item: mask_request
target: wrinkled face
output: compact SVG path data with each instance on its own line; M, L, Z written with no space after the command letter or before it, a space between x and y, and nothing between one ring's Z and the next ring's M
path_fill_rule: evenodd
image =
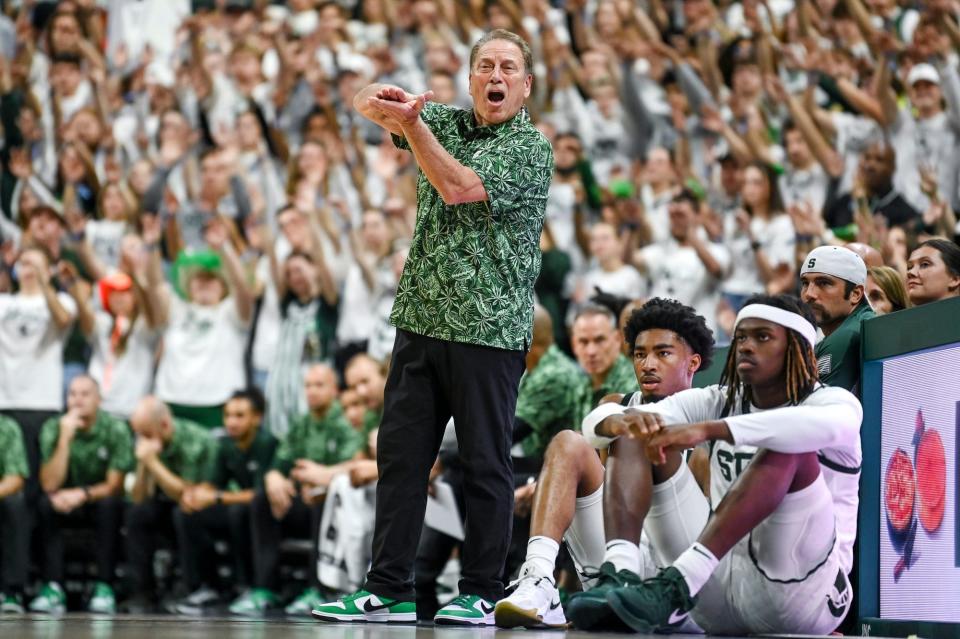
M348 387L356 392L367 407L372 410L378 410L382 407L385 383L385 379L378 365L374 362L365 358L361 358L351 364L345 372L345 379Z
M120 291L114 290L109 292L108 297L108 303L111 314L123 317L131 317L136 307L136 297L132 290Z
M868 275L865 288L868 301L875 314L882 315L889 313L893 311L893 305L882 288L881 288L873 277Z
M942 98L942 92L938 84L924 80L913 82L915 83L907 89L911 104L915 107L922 113L940 110Z
M755 207L766 207L769 200L769 187L766 177L760 169L756 167L749 167L743 172L744 177L742 191L742 197L745 204Z
M307 371L304 378L305 393L308 407L312 411L321 412L327 409L337 397L338 391L335 374L328 366L314 366Z
M190 301L202 306L216 306L222 301L227 292L221 279L215 274L205 271L197 271L190 278L188 284L188 294Z
M287 285L292 293L299 298L310 296L313 291L317 275L315 266L301 255L292 255L285 261L285 273Z
M359 393L349 388L342 393L340 399L346 418L355 429L362 429L364 417L366 410L366 406Z
M907 263L908 267L906 281L907 293L910 300L914 305L920 305L960 295L960 277L952 275L948 269L939 251L931 246L922 246L912 252Z
M786 132L785 139L787 156L791 164L796 167L803 168L810 164L813 159L810 149L799 130L791 129Z
M741 321L737 326L734 334L735 362L740 379L744 384L755 385L766 385L784 377L785 357L787 346L787 329L775 323L760 319L750 318Z
M224 428L230 438L237 440L242 440L253 430L260 426L261 416L256 410L250 400L245 398L235 398L228 401L224 408Z
M601 375L606 373L614 364L620 352L620 334L615 325L606 315L583 315L574 322L572 340L573 351L580 366L590 375Z
M664 329L649 329L637 335L632 355L635 374L645 401L656 401L690 387L693 373L700 367L700 356L693 352L683 338L673 331Z
M100 402L100 395L96 384L90 377L82 376L74 379L71 383L68 389L67 402L67 407L68 411L75 412L85 419L92 419L96 414L99 408Z
M479 124L484 125L498 124L510 119L520 111L531 90L532 76L525 66L522 52L516 44L505 40L493 40L482 46L477 52L469 77L470 93L474 103L474 110Z
M590 254L602 262L615 258L620 249L615 232L614 228L608 224L602 223L598 223L591 229L590 236Z

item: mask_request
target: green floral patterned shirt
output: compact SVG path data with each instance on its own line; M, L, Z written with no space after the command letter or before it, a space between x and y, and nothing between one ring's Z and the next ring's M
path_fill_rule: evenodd
M302 415L291 422L290 429L278 446L272 467L287 476L297 459L306 459L324 465L333 465L350 459L364 446L364 437L353 428L348 421L339 402L334 402L322 419L318 420L310 414Z
M205 481L210 477L216 453L216 440L210 436L209 431L196 423L182 419L174 419L174 433L170 442L166 443L158 458L170 471L188 483L199 483Z
M640 390L631 361L621 353L617 358L599 388L594 389L591 382L588 378L581 392L582 419L591 410L597 406L602 398L611 394L626 394Z
M489 200L448 206L421 171L417 186L418 211L414 235L391 315L391 322L400 329L439 339L514 350L526 350L532 338L533 287L542 263L539 244L554 163L551 145L533 125L525 108L507 122L490 126L477 126L473 112L428 102L420 116L439 142L457 161L475 171L483 184ZM405 139L394 136L394 143L401 148L410 148Z
M131 471L135 465L132 433L126 423L115 418L102 411L98 411L97 418L89 430L78 430L70 444L67 475L63 487L67 488L88 486L100 483L106 480L108 471L112 470L124 473ZM40 436L40 443L42 463L48 462L52 457L56 449L60 434L60 417L55 417L48 420L43 424Z
M17 423L7 417L0 415L0 478L12 475L18 475L25 478L29 476L29 470L21 430Z
M545 353L532 371L526 372L520 382L517 401L516 416L530 426L534 431L520 442L524 455L528 457L538 457L543 455L551 439L559 432L566 429L579 430L581 422L580 388L587 382L586 376L575 362L562 352L556 345L552 345Z

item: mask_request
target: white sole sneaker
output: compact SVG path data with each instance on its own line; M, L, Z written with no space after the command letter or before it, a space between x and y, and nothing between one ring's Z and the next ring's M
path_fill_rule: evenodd
M366 612L362 615L343 613L343 614L324 611L313 610L310 615L317 620L328 622L351 623L416 623L417 619L415 612L405 613L391 613L386 611L380 612Z
M497 603L494 614L496 625L502 628L512 628L521 627L531 629L554 628L566 628L568 623L558 606L559 613L551 615L550 610L545 618L540 616L536 609L528 609L522 608L507 600L503 600Z

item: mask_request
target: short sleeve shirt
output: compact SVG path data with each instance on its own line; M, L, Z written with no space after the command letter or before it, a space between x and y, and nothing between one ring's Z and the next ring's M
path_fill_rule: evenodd
M631 361L623 355L619 355L602 383L597 389L593 389L589 377L582 387L581 396L582 417L599 404L600 400L607 395L616 394L627 394L640 390Z
M221 436L217 442L217 450L210 483L223 490L260 490L263 486L263 476L271 468L278 442L265 428L260 427L254 439L247 450L240 450L234 439L227 435Z
M216 451L215 440L210 436L208 431L196 423L181 419L174 419L175 430L172 439L164 447L159 456L159 460L173 473L185 481L191 483L198 483L208 480Z
M363 447L363 436L352 428L347 419L339 402L334 402L321 420L310 414L303 415L293 421L289 431L278 447L272 467L287 476L297 459L306 459L324 465L332 465L349 460Z
M478 127L472 110L465 110L428 102L420 116L446 151L477 174L485 189L488 200L448 206L421 171L417 186L418 211L414 235L390 319L397 328L439 339L513 350L525 350L532 339L533 287L540 268L541 257L539 245L554 162L550 143L533 125L525 108L505 123ZM404 138L393 137L399 148L409 148Z
M817 344L815 351L820 379L825 385L838 386L857 394L859 388L861 365L861 327L862 321L876 316L865 299L841 324L836 330Z
M29 476L29 471L22 434L19 425L9 418L0 415L0 478L12 475L17 475L25 478Z
M520 382L517 399L516 416L531 427L532 433L520 442L524 455L530 457L543 455L551 439L559 432L566 429L579 429L581 417L580 390L587 381L585 375L573 360L564 354L556 345L551 345L533 370L524 375Z
M94 424L88 430L78 430L70 444L67 475L64 487L68 488L94 485L106 480L108 471L130 472L135 465L132 435L127 424L99 410ZM41 455L43 463L47 463L55 452L60 435L60 417L55 417L48 420L43 424L40 436Z

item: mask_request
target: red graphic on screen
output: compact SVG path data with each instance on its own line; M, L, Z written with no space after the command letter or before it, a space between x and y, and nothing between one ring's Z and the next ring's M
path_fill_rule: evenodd
M890 458L885 475L885 503L889 535L894 548L901 556L894 568L894 580L898 581L903 572L916 563L920 554L914 551L918 522L929 535L935 532L941 527L944 514L945 500L946 464L944 448L940 435L936 430L926 428L922 410L917 411L913 440L913 460L903 448L898 448Z
M894 531L901 533L905 531L910 524L912 520L916 488L913 465L907 453L902 449L897 449L891 458L888 464L885 481L886 487L886 507L888 520Z

